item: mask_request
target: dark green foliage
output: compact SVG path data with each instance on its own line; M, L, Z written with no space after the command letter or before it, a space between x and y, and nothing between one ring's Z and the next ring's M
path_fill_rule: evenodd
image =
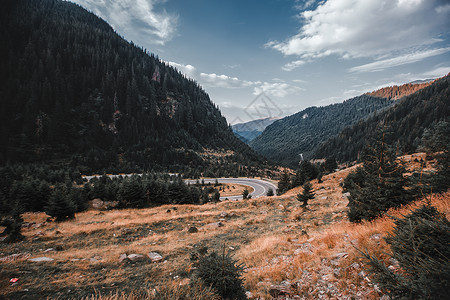
M298 194L297 195L297 200L301 202L302 202L302 207L306 207L308 203L308 201L314 199L315 197L315 195L313 191L312 190L312 186L310 182L308 181L303 184L303 192Z
M316 164L311 163L310 161L305 160L301 162L299 167L295 175L292 179L290 188L292 188L303 185L305 182L316 178L319 174L320 173L319 168Z
M243 194L243 199L247 199L249 195L249 193L248 189L244 189L243 193L242 196Z
M349 203L348 205L349 209L348 215L351 222L357 222L363 220L371 220L385 212L390 208L399 206L408 203L412 198L406 189L407 181L403 176L405 170L403 166L396 162L396 157L394 149L390 145L388 130L387 128L379 128L377 138L367 145L362 154L363 166L348 175L344 182L344 191L350 192Z
M242 276L244 267L236 262L230 254L226 253L224 250L222 255L212 252L211 254L201 257L198 263L197 276L203 281L205 285L213 287L223 299L247 299L245 293Z
M443 214L439 213L435 208L429 205L424 205L400 220L396 218L394 232L385 239L390 244L393 258L398 261L401 270L394 272L386 267L384 263L377 258L366 253L365 255L369 260L375 281L395 299L447 299L450 288L450 223Z
M169 171L192 174L198 176L203 172L234 176L255 175L261 172L263 161L246 145L235 137L225 119L204 90L196 83L145 50L121 38L106 22L79 6L68 1L48 0L17 0L3 6L0 12L0 118L0 164L38 161L79 167L84 173L114 172ZM236 154L222 159L204 159L199 154L206 148L220 151L231 150Z
M315 153L313 157L320 158L324 157L335 156L337 160L342 162L356 160L360 151L364 148L365 141L374 138L377 132L376 128L382 123L387 124L392 127L392 133L400 151L404 153L410 153L415 152L422 143L422 138L426 130L435 126L439 121L448 120L449 116L450 82L450 75L436 81L429 86L397 101L393 107L382 111L370 117L344 129L337 135L331 138L316 149ZM434 140L438 144L443 144L438 140Z
M323 166L324 169L327 174L329 173L333 173L338 167L337 161L336 160L334 156L332 157L327 158Z
M291 181L289 173L288 174L286 170L282 175L282 176L279 182L278 183L277 195L280 195L284 193L288 190L289 190L291 185Z
M435 124L430 128L425 131L422 139L423 147L426 151L431 152L440 152L437 156L438 163L437 167L437 171L431 179L431 186L433 192L442 192L447 190L450 186L450 123L443 120Z
M272 188L269 188L267 193L266 196L270 196L268 197L273 196L274 196L274 192Z
M312 159L315 151L323 142L332 137L339 134L344 128L353 124L360 120L368 117L375 112L381 110L395 103L394 101L374 97L366 95L362 95L345 101L342 103L334 104L323 107L311 107L295 114L284 118L275 122L267 127L261 135L249 143L252 148L257 152L274 161L293 168L297 167L301 158L300 153L306 159ZM329 154L321 157L328 157L333 156L333 152Z
M144 192L142 182L140 176L133 176L123 179L119 191L119 199L121 206L126 207L143 207L145 199L144 196Z
M220 200L220 192L216 190L215 190L212 197L212 201L215 202L219 202Z
M0 226L2 226L6 227L5 229L0 235L6 235L6 239L3 241L6 242L11 243L19 241L24 239L24 237L21 233L21 229L23 221L22 217L18 213L12 212L11 215L5 216L0 219Z
M48 204L45 209L45 212L52 217L56 217L55 221L62 221L74 218L77 210L76 205L72 198L72 189L66 185L62 184L57 184L53 189L48 200Z

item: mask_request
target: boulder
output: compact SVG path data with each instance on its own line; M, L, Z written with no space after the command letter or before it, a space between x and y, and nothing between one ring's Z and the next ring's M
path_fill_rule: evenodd
M162 255L156 252L150 252L149 254L148 252L148 257L150 258L152 262L157 262L162 260L163 259Z
M127 256L128 259L133 262L137 261L145 259L144 258L144 256L140 254L131 254Z
M123 253L125 254L120 254L119 258L119 262L121 263L127 260L128 260L128 258L127 254Z

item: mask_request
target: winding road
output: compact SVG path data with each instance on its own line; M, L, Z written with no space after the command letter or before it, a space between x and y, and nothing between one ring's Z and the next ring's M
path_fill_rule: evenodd
M262 196L266 196L269 189L272 189L275 194L278 186L268 181L259 179L249 178L217 178L218 183L235 184L239 184L249 186L255 190L250 194L252 198L257 198ZM234 200L239 200L243 198L242 194L234 196L220 197L220 200L227 200L225 199ZM136 174L121 174L119 175L106 175L112 178L122 176L124 177L134 175ZM203 179L205 183L215 183L216 178L210 178L208 179ZM95 177L101 177L101 175L96 175L92 176L82 176L89 181ZM186 182L187 183L195 184L198 180L187 179ZM136 175L142 175L141 173Z
M217 178L218 183L235 184L239 184L249 186L255 190L250 194L253 198L257 198L262 196L266 196L269 189L272 189L275 194L278 186L268 181L258 179L248 178ZM229 199L230 200L239 200L243 198L242 194L235 196L220 197L221 200ZM204 183L215 183L216 177L211 179L204 179ZM197 183L197 180L188 180L186 181L192 184Z

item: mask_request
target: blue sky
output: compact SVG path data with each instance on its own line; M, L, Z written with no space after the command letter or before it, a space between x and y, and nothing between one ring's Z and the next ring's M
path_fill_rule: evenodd
M122 36L156 54L163 60L200 83L231 124L260 117L289 115L310 106L321 106L338 102L386 86L442 76L450 72L450 1L444 0L234 0L74 0L79 4L103 18Z

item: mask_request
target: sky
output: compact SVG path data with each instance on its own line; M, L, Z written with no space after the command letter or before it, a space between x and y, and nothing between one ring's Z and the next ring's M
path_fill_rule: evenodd
M72 0L104 19L125 39L145 48L201 85L231 124L267 117L281 117L290 115L311 106L323 106L339 102L383 87L443 76L450 72L450 0Z

